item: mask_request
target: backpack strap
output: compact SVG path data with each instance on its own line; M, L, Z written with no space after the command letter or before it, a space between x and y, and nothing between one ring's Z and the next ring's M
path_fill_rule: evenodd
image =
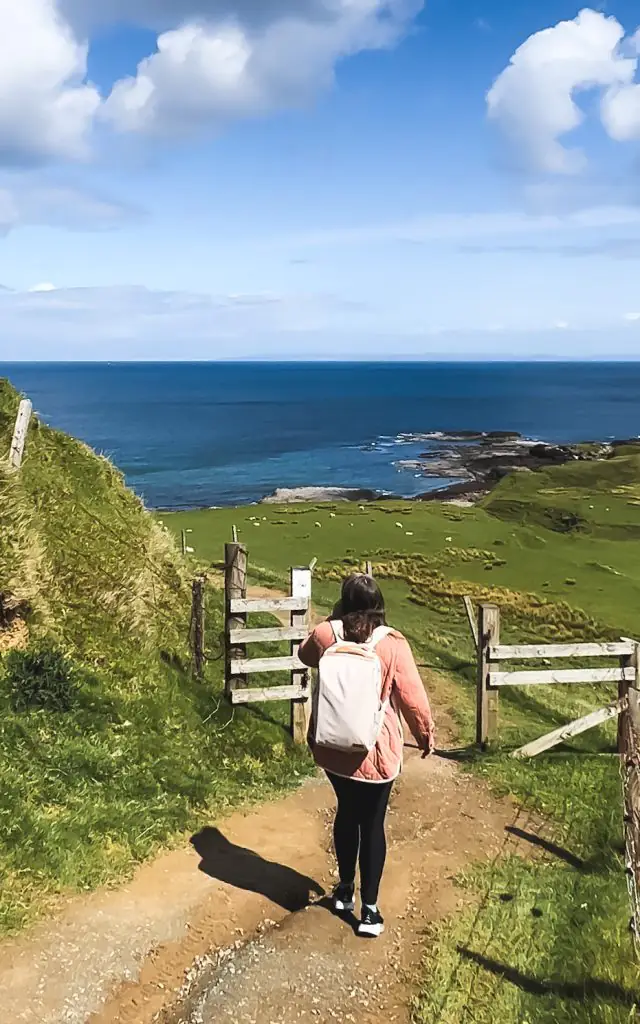
M330 625L334 634L334 638L336 643L340 642L344 640L344 631L343 624L341 620L330 620Z
M393 632L392 627L384 626L379 626L374 631L368 641L363 646L370 650L374 650L378 644L390 634Z

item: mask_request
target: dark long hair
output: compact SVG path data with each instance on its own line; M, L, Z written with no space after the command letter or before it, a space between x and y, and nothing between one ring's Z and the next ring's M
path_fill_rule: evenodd
M386 625L384 598L376 582L372 577L362 573L358 573L350 576L343 581L341 598L339 605L339 615L343 623L345 639L357 643L363 643L367 641L378 626Z

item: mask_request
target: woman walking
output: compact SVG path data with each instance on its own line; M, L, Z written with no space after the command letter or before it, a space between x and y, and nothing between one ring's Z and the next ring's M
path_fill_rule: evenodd
M325 771L337 797L334 838L340 880L332 896L335 912L352 912L355 908L355 873L359 861L362 908L358 935L377 938L384 930L384 922L378 906L378 894L386 857L385 818L393 783L402 770L403 744L402 714L425 757L434 750L434 727L429 701L409 645L401 633L386 626L384 599L373 577L358 572L343 582L341 599L331 619L320 624L302 645L298 655L305 665L320 669L308 741L317 764Z

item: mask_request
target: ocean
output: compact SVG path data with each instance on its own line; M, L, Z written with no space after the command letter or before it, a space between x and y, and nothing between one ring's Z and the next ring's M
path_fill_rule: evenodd
M388 364L222 363L116 364L0 364L0 373L31 398L37 411L46 422L67 431L110 457L149 506L160 508L227 505L254 502L282 487L329 486L363 488L410 497L452 481L426 478L410 466L413 459L437 442L403 435L443 432L510 430L541 441L561 442L636 437L640 432L640 363L386 363Z

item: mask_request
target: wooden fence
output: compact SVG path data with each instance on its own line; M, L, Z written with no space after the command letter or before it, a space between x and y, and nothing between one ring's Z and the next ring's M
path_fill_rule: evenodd
M518 758L532 757L609 720L618 718L618 749L623 791L625 868L631 914L631 923L636 954L640 960L640 642L626 638L610 643L500 645L500 611L495 605L481 605L478 610L477 631L472 629L477 649L477 741L484 750L497 737L500 688L507 686L564 684L618 684L618 696L616 700L527 744L512 753ZM505 662L537 659L545 661L558 658L575 659L617 658L619 666L595 668L587 666L554 670L541 669L504 671ZM474 624L470 600L466 597L465 602L470 624Z
M505 686L516 686L567 684L618 684L618 700L545 735L513 752L513 757L532 757L592 728L620 715L628 709L630 687L637 693L639 685L638 667L640 662L638 652L640 645L631 639L613 643L590 643L507 645L500 644L500 609L494 605L482 604L478 611L477 640L477 742L484 749L498 737L499 692ZM580 659L617 658L620 665L603 667L582 666L574 668L524 670L520 668L505 670L504 663L537 659L546 661L560 658L569 660Z
M290 569L290 596L278 598L247 598L247 549L235 541L225 546L225 691L227 698L233 705L286 700L291 703L290 726L293 739L299 743L305 743L309 724L311 690L309 669L299 660L297 653L301 642L309 632L312 570L308 567ZM247 657L247 647L253 644L277 643L290 642L289 656ZM251 675L285 671L290 673L290 684L270 687L249 685ZM248 616L266 612L279 618L288 617L288 625L256 627L248 623Z

